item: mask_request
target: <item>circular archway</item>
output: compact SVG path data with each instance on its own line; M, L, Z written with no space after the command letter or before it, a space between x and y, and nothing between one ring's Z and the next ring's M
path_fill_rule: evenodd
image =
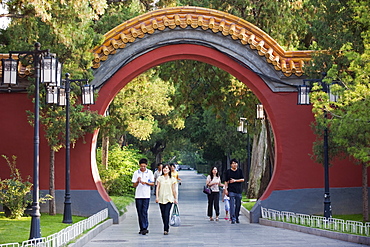
M323 178L323 167L313 162L310 157L314 136L310 127L313 117L310 106L297 106L297 93L296 86L301 84L305 62L309 60L311 51L286 51L275 41L261 30L246 21L226 13L210 9L190 7L178 7L153 11L132 19L116 27L106 34L104 43L92 51L95 56L93 68L95 79L91 82L99 90L99 96L95 105L90 108L103 114L117 93L129 82L144 71L163 63L175 60L185 59L201 61L218 67L230 73L248 86L263 104L273 129L275 144L275 160L273 176L267 189L251 212L251 221L256 222L260 214L260 206L288 211L296 211L315 214L322 212ZM118 213L101 183L95 160L95 151L98 132L85 137L86 145L79 141L71 153L71 164L76 164L71 167L71 193L73 200L73 213L79 215L90 215L108 206L110 215L118 224ZM28 160L32 142L23 140L32 140L30 128L23 114L13 114L17 112L24 113L33 103L22 94L3 94L0 98L1 105L10 105L6 108L1 108L2 122L0 150L10 154L20 146L29 151L18 153L18 161L23 161L19 167L25 174L29 173ZM346 161L331 168L331 189L332 202L342 205L337 212L361 212L361 168ZM45 140L41 140L41 149L40 186L43 191L48 189L48 148ZM56 190L57 204L63 205L64 185L64 177L56 177ZM63 153L57 155L56 164L58 174L63 174L64 168ZM13 122L25 123L21 126L15 126ZM342 202L350 199L351 205Z
M103 44L93 50L95 57L94 61L95 77L93 83L99 90L99 98L94 108L103 113L119 90L134 78L143 72L153 67L169 61L186 59L204 62L218 67L228 72L247 85L255 94L262 103L271 123L274 135L275 145L275 155L274 174L267 189L252 212L252 221L257 221L260 214L258 206L272 207L278 209L295 211L299 203L299 210L311 213L321 212L323 194L319 191L322 186L322 178L317 174L323 174L321 165L313 163L309 156L314 138L310 125L313 119L310 106L297 106L297 92L296 87L302 83L302 78L304 65L311 57L311 51L285 51L270 37L258 28L247 22L229 14L209 9L190 7L179 7L150 12L124 23L107 33Z

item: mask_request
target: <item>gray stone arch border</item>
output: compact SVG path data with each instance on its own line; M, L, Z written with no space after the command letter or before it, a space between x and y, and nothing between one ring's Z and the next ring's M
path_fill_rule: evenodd
M295 75L288 77L281 71L276 70L272 64L266 62L266 59L258 54L258 51L232 39L230 36L225 36L220 33L215 33L210 30L202 30L200 27L195 29L190 27L184 28L177 27L173 29L157 30L152 34L144 36L143 38L137 39L131 43L127 43L124 49L118 49L116 53L110 58L105 61L101 62L100 67L94 70L94 80L90 83L98 89L115 74L118 70L138 57L157 48L175 44L194 44L212 48L230 57L259 75L273 92L292 92L297 91L296 87L302 83L302 78Z

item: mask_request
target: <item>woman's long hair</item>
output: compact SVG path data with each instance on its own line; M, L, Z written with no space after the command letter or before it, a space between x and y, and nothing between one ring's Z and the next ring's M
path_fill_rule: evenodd
M213 169L216 168L217 170L216 177L219 177L219 172L217 167L215 166L213 166L210 171L210 174L209 174L211 178L212 181L213 179Z
M169 168L169 173L168 174L171 179L171 166L168 164L164 164L162 168L162 177L164 175L163 170L166 166L167 167Z

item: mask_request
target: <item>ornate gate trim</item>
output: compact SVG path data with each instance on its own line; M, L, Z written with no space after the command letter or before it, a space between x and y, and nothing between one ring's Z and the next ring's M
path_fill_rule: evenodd
M260 56L264 56L267 62L272 64L276 70L283 72L285 76L289 76L293 75L300 76L304 73L304 64L311 59L311 51L285 51L274 39L252 24L242 19L221 11L197 7L174 7L160 10L147 13L132 19L118 26L107 33L103 45L94 48L93 51L95 57L93 61L93 68L99 68L102 62L108 59L120 49L124 49L128 43L132 43L137 39L155 33L157 30L162 31L167 28L172 29L179 27L183 29L190 27L194 29L212 30L215 33L221 33L225 36L229 36L234 40L239 42L244 45L249 45L250 49L257 50Z

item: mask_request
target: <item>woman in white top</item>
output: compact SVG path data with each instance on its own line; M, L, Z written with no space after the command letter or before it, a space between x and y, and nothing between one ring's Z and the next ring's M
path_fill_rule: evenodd
M210 221L213 221L213 207L214 207L216 215L216 221L218 221L220 212L219 207L219 186L222 186L220 177L218 171L217 167L212 167L211 172L210 170L210 175L208 175L206 181L206 185L211 189L212 193L208 195L208 207L207 214L210 219Z
M171 170L169 165L165 164L162 169L162 175L157 180L156 203L159 203L162 219L164 226L164 235L168 235L169 230L170 212L173 203L177 204L177 197L175 185L177 181L174 177L171 176Z

